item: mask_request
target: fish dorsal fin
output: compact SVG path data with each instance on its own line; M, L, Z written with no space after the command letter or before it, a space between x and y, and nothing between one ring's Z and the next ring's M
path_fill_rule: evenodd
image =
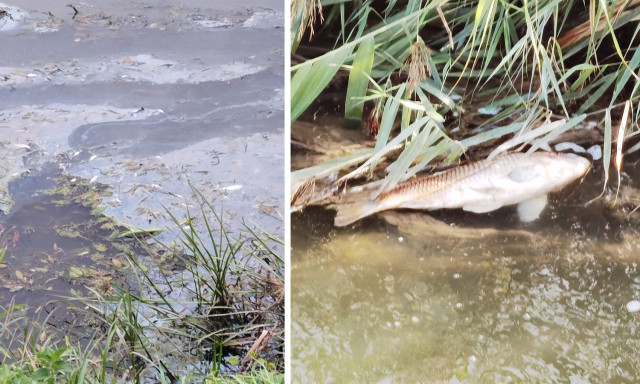
M538 173L535 166L522 166L524 167L519 167L514 170L508 174L508 178L517 183L522 183L530 181L534 179L538 176Z
M473 202L463 205L463 210L476 213L484 213L496 210L502 207L504 205L498 201L492 200L485 200L481 201L477 201Z
M547 195L543 194L535 197L529 200L519 203L517 209L519 217L522 222L529 222L534 220L538 218L540 214L545 207L547 202Z

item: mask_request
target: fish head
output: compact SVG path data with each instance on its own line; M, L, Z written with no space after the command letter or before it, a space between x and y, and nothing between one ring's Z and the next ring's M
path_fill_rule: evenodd
M544 174L544 182L549 190L552 191L562 188L585 174L591 166L591 162L587 159L578 155L572 154L544 152L536 152L531 155L542 167Z

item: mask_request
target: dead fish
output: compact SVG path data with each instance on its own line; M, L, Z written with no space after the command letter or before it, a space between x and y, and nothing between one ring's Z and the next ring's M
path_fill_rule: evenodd
M546 152L537 152L528 155L523 153L512 153L462 166L400 184L396 188L373 199L365 197L360 194L345 197L333 207L338 211L334 222L335 226L345 226L374 213L390 209L403 208L426 210L457 208L476 213L484 213L496 210L504 206L518 204L518 213L521 220L525 222L537 219L547 203L547 193L558 190L585 174L590 167L590 161L577 155Z

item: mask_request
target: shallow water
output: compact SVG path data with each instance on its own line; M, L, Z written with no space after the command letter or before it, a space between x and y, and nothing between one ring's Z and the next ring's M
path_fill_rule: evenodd
M128 254L144 254L145 250L136 239L113 236L115 231L126 232L126 228L93 211L91 205L98 203L94 199L106 191L106 186L96 186L95 191L84 185L75 184L63 176L56 168L50 166L11 182L10 187L18 208L0 223L0 233L3 228L5 233L0 235L0 242L5 238L10 241L0 271L0 306L6 308L11 304L25 304L27 312L33 314L36 308L43 306L50 311L60 306L72 289L84 295L87 287L101 291L108 288L110 280L119 281L126 285L127 264ZM75 193L76 197L86 193L87 197L79 199L54 193L68 184L82 190ZM65 319L64 311L57 311L48 321L53 323L55 318ZM15 243L10 234L15 234L19 237ZM69 325L73 322L66 319Z
M585 182L555 195L540 220L527 225L516 222L514 209L507 208L484 216L454 211L432 213L446 224L435 229L425 214L405 211L383 218L379 215L342 230L332 227L333 212L310 208L292 218L292 376L295 382L411 383L416 382L571 382L638 382L640 375L639 313L627 311L627 303L640 299L640 239L635 215L619 206L611 210L602 198L585 208L584 203L598 195L601 174L594 170Z
M168 243L176 239L176 228L169 212L182 221L188 209L196 216L195 225L205 230L191 187L195 187L219 210L232 233L242 229L242 219L283 238L284 67L283 48L284 4L280 1L206 1L172 2L88 1L71 5L37 0L18 0L0 5L8 13L0 18L0 38L4 50L0 61L0 226L15 227L21 239L8 251L0 271L4 284L0 284L0 307L11 300L36 305L41 304L44 291L67 292L79 285L61 277L73 266L88 266L117 271L111 260L122 256L122 250L112 248L111 229L104 230L105 220L124 223L135 228L152 229L173 228L159 233L159 239ZM109 191L91 200L83 199L67 204L55 203L64 197L47 195L44 191L59 184L60 179ZM103 265L96 261L94 244L105 244ZM47 254L54 258L46 268L40 267Z

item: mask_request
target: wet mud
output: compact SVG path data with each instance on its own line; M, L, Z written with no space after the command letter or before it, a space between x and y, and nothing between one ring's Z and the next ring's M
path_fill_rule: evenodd
M13 300L37 306L48 300L42 292L63 292L84 284L88 273L108 281L124 262L122 245L130 240L112 237L124 228L159 229L173 226L169 212L182 220L188 208L195 215L192 186L220 210L231 231L241 229L243 219L283 238L284 66L282 43L284 16L282 2L219 2L193 1L186 4L143 3L96 1L70 5L27 0L1 4L0 29L4 52L0 62L0 223L8 230L15 227L21 239L9 248L3 262L0 306ZM162 230L158 239L169 243L176 239L176 231ZM86 189L68 188L72 184Z

